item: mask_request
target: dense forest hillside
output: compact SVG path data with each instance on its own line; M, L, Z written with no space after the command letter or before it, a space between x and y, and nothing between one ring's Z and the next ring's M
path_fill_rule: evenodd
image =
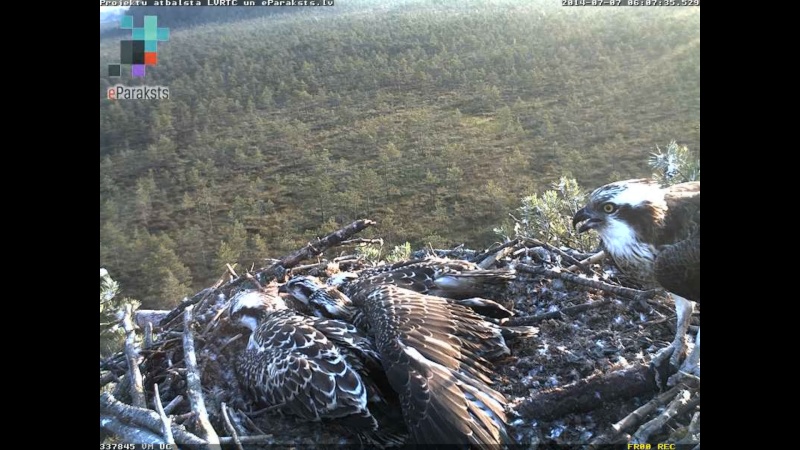
M279 255L357 218L372 218L380 224L372 233L385 238L388 247L410 241L413 247L469 242L475 248L499 239L491 230L505 221L524 195L543 191L563 174L571 174L587 189L616 178L648 175L647 154L673 140L700 153L699 93L699 8L564 8L554 1L516 1L480 2L350 2L345 6L173 29L169 41L159 44L159 60L144 79L106 78L106 64L119 61L119 38L100 38L100 262L120 283L124 294L141 300L144 307L166 306L220 276L226 262L249 265L268 254ZM117 83L169 86L169 101L105 100L106 88Z

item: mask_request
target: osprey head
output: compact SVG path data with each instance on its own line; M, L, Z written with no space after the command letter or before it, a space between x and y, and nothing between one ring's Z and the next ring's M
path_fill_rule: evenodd
M259 320L264 314L274 311L286 309L287 307L283 299L279 297L268 295L258 291L250 290L242 290L233 297L228 311L232 321L237 322L253 331L257 328Z
M652 235L654 227L660 225L666 212L665 191L654 181L646 179L633 179L607 184L595 190L590 196L588 203L573 216L573 227L580 225L578 229L579 234L591 229L598 231L606 246L624 245L622 241L637 240L647 240Z
M291 279L279 288L279 292L283 293L287 293L301 302L306 305L309 305L311 296L321 288L310 278L303 276L298 276Z
M343 319L349 318L353 313L347 309L352 305L350 299L343 294L332 287L327 287L316 282L311 277L298 276L290 280L281 287L280 291L288 293L293 297L312 308L317 316L324 317Z

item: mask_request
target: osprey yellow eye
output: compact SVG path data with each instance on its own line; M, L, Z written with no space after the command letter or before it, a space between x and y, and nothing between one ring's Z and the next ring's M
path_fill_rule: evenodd
M610 203L605 203L603 206L603 210L604 212L609 214L614 212L617 208L615 204L608 202Z

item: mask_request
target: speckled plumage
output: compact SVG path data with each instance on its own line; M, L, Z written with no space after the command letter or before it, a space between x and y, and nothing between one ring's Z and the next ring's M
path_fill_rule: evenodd
M491 387L492 360L510 353L505 341L503 328L486 320L468 308L441 297L422 294L393 284L380 284L388 278L373 276L361 282L349 283L345 286L350 308L357 310L362 318L362 322L374 339L390 385L400 398L404 417L411 437L418 444L443 443L470 445L494 445L508 442L505 426L505 398ZM538 331L532 327L523 327L527 337ZM318 291L323 292L325 288L320 286Z
M514 269L495 269L485 270L468 261L437 258L410 260L363 270L356 279L344 279L340 288L345 292L357 292L363 286L392 285L424 294L452 299L456 303L466 306L487 317L498 319L508 319L514 313L497 302L483 297L495 297L516 277Z
M357 331L354 326L345 322L304 316L286 308L281 298L253 291L238 293L232 300L230 312L234 320L239 319L252 330L247 349L235 360L239 380L260 406L274 407L277 411L309 421L331 420L358 433L375 431L378 426L368 407L368 402L381 400L378 390L369 376L370 370L380 369L379 357L371 341Z

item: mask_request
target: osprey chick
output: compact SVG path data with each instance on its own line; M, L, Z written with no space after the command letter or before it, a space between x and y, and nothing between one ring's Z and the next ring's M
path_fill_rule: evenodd
M267 407L273 407L283 414L292 415L308 421L318 421L331 419L357 433L369 435L379 427L368 408L368 402L381 400L377 388L367 375L370 368L380 370L379 358L370 341L349 324L336 320L328 320L304 316L289 309L281 298L256 291L243 291L233 297L229 311L230 317L252 331L246 350L236 359L236 369L242 383L257 402Z
M399 396L407 428L416 444L496 445L510 442L506 431L505 398L491 387L491 360L510 353L504 338L534 335L537 330L532 327L503 328L485 320L466 307L441 297L426 295L391 284L373 284L362 282L346 285L347 302L325 299L330 290L304 277L296 277L285 285L289 293L327 312L339 310L338 305L356 312L350 315L359 318L359 322L374 340L390 385Z
M633 179L608 184L597 189L591 194L587 205L573 216L573 227L579 224L578 233L592 229L598 232L606 252L624 274L646 289L661 287L669 291L675 299L678 321L678 328L674 342L653 360L660 360L672 354L671 363L676 366L685 349L684 337L688 328L693 305L690 301L700 302L700 182L682 183L663 189L655 181L644 179ZM682 371L699 375L699 358L700 338L698 333L695 349L681 368Z

